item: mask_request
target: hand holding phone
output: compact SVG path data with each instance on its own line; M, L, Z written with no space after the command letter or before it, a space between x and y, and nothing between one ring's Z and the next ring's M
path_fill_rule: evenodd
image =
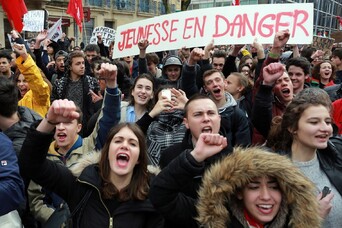
M322 199L328 195L331 191L331 189L329 187L325 186L322 191L322 195L321 199Z
M171 100L171 90L169 89L164 89L160 92L163 92L160 94L164 97L166 97L170 102Z

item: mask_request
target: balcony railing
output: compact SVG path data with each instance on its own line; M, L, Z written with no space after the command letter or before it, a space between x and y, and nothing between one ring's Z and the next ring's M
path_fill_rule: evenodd
M157 5L156 1L150 0L139 0L139 3L138 12L148 13L153 14L157 14Z
M105 9L109 9L111 8L117 10L130 12L134 12L136 4L138 4L138 9L137 9L139 13L147 13L157 15L162 15L166 13L164 5L161 1L157 2L156 0L85 0L85 6L96 7L97 7ZM175 12L175 6L171 4L171 12Z

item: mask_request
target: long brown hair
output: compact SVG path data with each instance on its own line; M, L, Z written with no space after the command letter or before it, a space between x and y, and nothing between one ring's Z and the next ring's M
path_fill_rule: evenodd
M327 108L330 113L332 109L332 104L328 94L324 90L317 88L308 88L303 90L298 94L294 98L291 103L287 106L284 113L282 117L275 117L272 122L272 126L268 137L266 145L277 151L279 150L288 151L291 147L293 140L293 134L288 130L296 131L298 128L298 123L301 116L304 111L308 108L312 106L316 106L321 105Z
M130 89L129 93L130 99L129 105L135 106L134 105L135 103L134 98L131 94L137 84L137 82L141 79L145 79L149 80L152 84L152 94L154 95L156 88L155 82L154 78L150 74L144 73L135 78L134 82ZM152 99L150 99L148 103L146 105L146 109L149 111L153 108L154 104L154 100Z
M105 199L109 199L114 197L118 197L120 201L135 200L142 200L146 199L148 192L148 184L149 180L147 170L147 152L145 138L144 134L139 127L139 126L134 123L121 123L116 126L112 128L108 135L107 139L101 152L101 157L99 163L100 176L103 182L103 185L101 190L102 194ZM131 181L128 186L121 191L118 190L110 180L110 174L111 170L108 158L109 150L110 145L113 138L119 131L125 127L129 128L136 136L138 138L140 151L138 159L139 163L135 165Z
M332 69L332 73L329 79L329 81L334 80L336 75L336 68L335 64L328 60L325 60L320 63L314 66L313 70L312 71L312 77L317 80L320 81L321 76L320 75L320 69L322 64L324 63L328 63L330 64Z

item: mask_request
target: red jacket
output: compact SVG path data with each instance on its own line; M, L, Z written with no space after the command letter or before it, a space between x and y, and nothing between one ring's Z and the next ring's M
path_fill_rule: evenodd
M338 133L341 134L342 134L342 98L333 102L333 119L335 123L338 128Z

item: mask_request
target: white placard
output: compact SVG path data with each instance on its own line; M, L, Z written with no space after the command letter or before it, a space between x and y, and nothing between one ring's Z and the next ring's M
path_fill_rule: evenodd
M105 46L108 47L109 47L110 43L115 40L115 30L111 28L102 26L94 28L93 33L92 31L92 36L90 40L90 44L97 44L97 35L99 32L102 36L102 39Z
M220 7L186 11L161 16L140 21L124 25L118 27L116 32L114 50L114 58L135 55L139 54L138 43L143 38L148 39L150 44L146 52L154 52L166 50L178 49L182 47L191 47L206 46L213 38L215 45L234 44L252 44L255 36L261 44L272 44L276 32L282 30L288 29L290 33L290 37L289 44L311 44L313 35L313 3L296 3L292 4L273 4L251 5Z
M23 29L24 31L39 32L44 30L44 17L45 13L44 10L34 10L32 11L27 11L29 12L24 15L24 27Z

